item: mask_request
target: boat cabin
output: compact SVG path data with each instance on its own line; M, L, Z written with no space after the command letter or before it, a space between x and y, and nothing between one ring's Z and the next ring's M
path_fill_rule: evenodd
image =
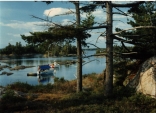
M39 66L38 67L39 72L40 71L49 70L51 67L48 65L41 65Z

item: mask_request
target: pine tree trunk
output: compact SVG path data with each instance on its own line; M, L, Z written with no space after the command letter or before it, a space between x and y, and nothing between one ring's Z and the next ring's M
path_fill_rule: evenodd
M104 86L104 95L106 96L110 96L112 95L113 85L113 38L111 37L112 33L112 7L111 2L107 2L106 4L107 20L107 26L108 26L106 30L106 49L107 53L106 58L106 74Z
M77 36L77 54L78 58L77 71L77 92L83 91L82 90L82 52L81 41L81 37ZM79 1L78 1L74 3L76 8L76 19L77 25L79 28L80 22L80 14L79 5Z

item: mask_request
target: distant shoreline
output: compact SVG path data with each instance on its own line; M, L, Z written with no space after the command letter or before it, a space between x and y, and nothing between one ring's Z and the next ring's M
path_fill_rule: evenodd
M62 55L54 56L49 55L48 57L48 54L37 54L31 53L29 54L23 54L19 55L13 54L5 55L7 54L0 54L0 60L4 60L13 59L25 57L29 58L30 57L42 57L46 58L51 57L77 57L77 55L75 54ZM101 54L96 54L90 56L100 57L104 57L103 54L104 53L99 53Z

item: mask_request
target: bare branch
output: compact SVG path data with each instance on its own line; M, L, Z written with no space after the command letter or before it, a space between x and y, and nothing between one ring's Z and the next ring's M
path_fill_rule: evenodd
M103 28L107 28L109 26L105 25L101 25L103 26L97 26L86 28L84 28L84 30L97 29Z
M95 56L106 56L106 53L102 53L100 54L96 54L83 57L81 58L87 58Z
M113 12L113 14L120 14L118 15L130 16L128 15L123 13L117 12Z
M138 52L128 52L120 53L116 52L115 51L114 56L123 55L131 55L138 54Z
M115 39L122 42L132 44L137 44L131 41L128 41L121 38L114 35L113 34L113 39Z
M34 18L36 18L40 20L52 23L57 26L62 27L64 27L60 25L53 22L49 20L44 19L33 15L30 15Z
M130 51L125 45L121 40L122 47L123 46L129 53Z
M94 44L90 43L85 43L91 45L92 45L100 49L99 47Z
M121 10L115 7L114 8L121 12L122 13L116 12L112 13L115 14L120 14L126 16L131 16L127 14Z
M97 60L95 61L100 61L96 59L93 60L89 61L83 64L82 66L83 66L91 62Z
M148 28L146 29L151 28L156 29L156 26L137 26L139 27L135 27L127 29L117 32L113 33L113 35L116 35L129 30L139 29L144 28Z
M104 36L102 35L107 33L106 32L102 33L98 38L97 37L96 44L97 42L100 37L100 36Z
M107 25L103 25L101 26L97 26L86 28L81 28L79 29L85 30L98 29L103 28L107 28ZM57 26L61 27L65 27L63 26L62 26L51 21L47 19L45 19L32 15L30 15L34 18L36 18L41 20L44 21L52 23Z
M128 55L133 54L137 54L137 52L129 52L127 53L122 53L122 55Z
M112 20L115 21L119 21L125 24L123 21L119 20Z

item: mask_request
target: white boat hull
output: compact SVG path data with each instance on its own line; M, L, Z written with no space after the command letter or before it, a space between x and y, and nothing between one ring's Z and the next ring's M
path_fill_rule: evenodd
M41 71L37 73L42 76L47 75L53 75L53 70L44 70L46 71Z

